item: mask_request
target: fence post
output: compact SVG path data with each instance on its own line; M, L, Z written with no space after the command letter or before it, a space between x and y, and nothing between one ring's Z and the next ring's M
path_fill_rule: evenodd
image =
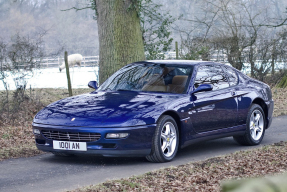
M66 73L68 84L69 97L70 96L72 96L72 90L70 76L68 62L68 54L66 50L65 52L65 58L64 56L65 61Z
M178 42L176 40L175 44L176 54L176 59L178 59Z

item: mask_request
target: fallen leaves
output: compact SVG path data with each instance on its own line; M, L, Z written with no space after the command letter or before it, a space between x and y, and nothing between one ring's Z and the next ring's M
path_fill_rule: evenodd
M34 138L31 127L31 122L27 122L21 126L1 126L0 133L0 161L5 159L21 157L27 157L43 153L36 149Z
M36 148L35 143L34 136L32 132L32 126L31 126L33 118L40 109L46 105L54 101L67 97L69 95L63 94L67 91L63 89L31 89L29 96L30 99L25 101L20 104L18 110L11 114L9 111L1 110L0 119L0 161L6 159L12 158L27 157L32 156L43 153ZM90 92L91 89L73 89L74 95ZM4 91L0 91L0 102L5 96ZM12 96L12 91L10 91L9 95Z
M274 106L273 117L274 117L282 115L287 115L287 89L285 88L272 88L272 95L274 102Z
M287 170L287 142L281 142L269 146L265 146L261 148L245 151L236 152L226 156L211 158L204 161L196 162L176 167L162 169L144 174L139 176L117 180L105 182L99 185L91 186L75 190L72 192L96 192L119 191L194 191L198 192L220 191L220 184L225 180L263 176L270 174L280 173Z

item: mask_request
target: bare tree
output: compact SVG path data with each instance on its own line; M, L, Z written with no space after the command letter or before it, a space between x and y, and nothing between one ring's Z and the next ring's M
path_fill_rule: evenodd
M12 34L13 35L18 32L22 36L31 36L41 30L43 30L47 32L43 38L44 43L42 43L47 54L55 52L60 48L64 46L69 53L80 53L83 55L97 55L99 50L97 30L97 24L94 18L95 12L92 10L86 10L81 12L71 11L61 11L67 8L83 4L86 0L15 0L11 1L0 1L0 23L1 37L6 40L10 39Z
M214 55L217 55L217 60L230 63L234 67L240 70L250 68L251 76L255 77L262 80L264 76L271 71L274 75L276 66L285 53L285 48L284 47L286 40L283 36L284 29L278 28L276 29L267 27L265 24L274 21L273 9L278 9L278 5L276 8L276 2L273 4L262 2L263 0L254 1L232 0L215 0L217 1L204 0L202 3L202 14L190 18L184 18L185 21L189 21L191 26L197 25L195 29L190 31L182 40L182 44L185 49L191 51L185 51L184 54L191 53L199 58L206 60L214 59Z
M42 44L42 34L37 38L33 38L22 36L17 34L10 40L12 41L4 42L2 39L0 42L0 79L4 86L6 95L1 100L0 107L1 115L0 119L3 118L2 115L4 115L9 119L13 120L17 115L16 113L20 108L21 103L30 98L25 95L25 90L27 81L29 77L33 76L33 70L39 67L41 60L44 56L44 52ZM17 89L13 93L13 97L10 96L10 90L7 81L8 76L14 79Z

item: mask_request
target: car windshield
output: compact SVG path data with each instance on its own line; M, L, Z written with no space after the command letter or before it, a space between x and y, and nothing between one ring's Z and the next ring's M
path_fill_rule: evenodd
M106 91L112 91L116 90L121 91L139 91L156 92L179 93L185 93L187 89L189 83L193 68L192 66L173 65L155 64L132 64L134 65L129 65L121 69L115 73L102 84L99 90Z

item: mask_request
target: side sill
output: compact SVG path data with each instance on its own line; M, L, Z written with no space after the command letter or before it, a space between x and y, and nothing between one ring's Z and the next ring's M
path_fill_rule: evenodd
M198 133L193 136L193 138L185 142L181 147L182 148L183 148L194 143L200 142L203 141L210 140L227 137L239 135L244 135L245 133L246 128L246 124L238 126L236 126L236 127L220 129L206 132Z

